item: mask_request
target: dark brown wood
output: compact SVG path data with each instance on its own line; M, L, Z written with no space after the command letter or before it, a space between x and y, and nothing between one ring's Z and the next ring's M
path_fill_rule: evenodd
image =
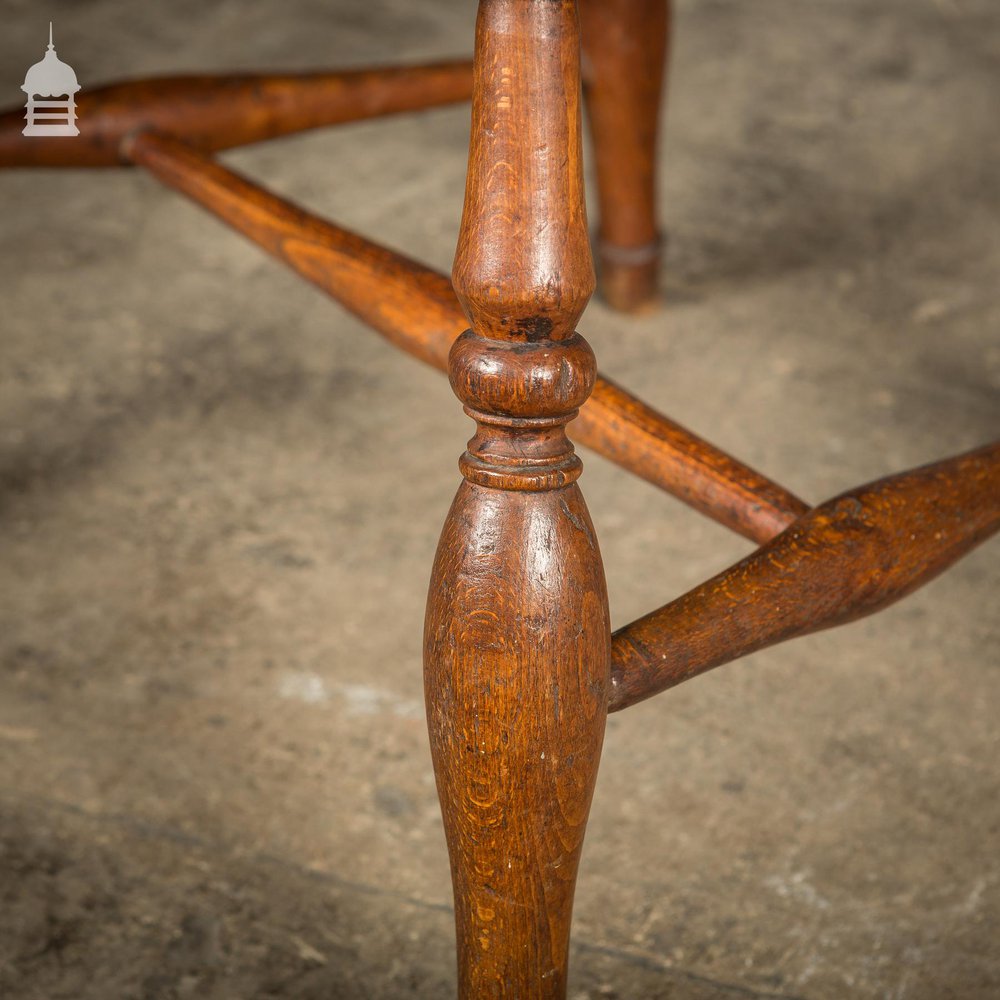
M616 632L613 641L613 688L610 711L627 707L705 671L781 641L856 620L890 605L930 580L1000 528L1000 445L1000 441L965 454L880 480L845 493L817 507L755 553L675 601Z
M460 464L464 479L445 523L432 574L425 629L425 686L432 752L452 866L455 895L460 998L564 998L574 883L603 740L609 677L610 615L596 536L576 481L581 468L564 427L591 391L597 372L593 354L574 328L595 286L584 209L579 122L579 46L575 2L564 0L481 0L477 30L473 127L464 213L453 275L455 288L473 326L451 348L450 382L478 427Z
M173 189L188 196L334 298L401 349L445 372L449 348L468 324L447 277L400 254L313 215L174 138L151 132L138 132L125 141L123 154ZM656 411L610 381L598 376L594 391L569 427L570 437L670 493L701 512L755 542L768 541L809 509L807 503Z
M580 8L585 58L585 93L594 145L597 186L600 214L598 233L599 291L613 307L635 312L656 302L661 240L656 211L656 161L659 118L668 51L671 19L671 0L581 0Z
M471 96L471 62L455 61L428 65L311 73L177 76L114 83L77 95L79 137L23 137L24 107L13 108L0 115L0 167L48 166L101 167L124 165L119 151L124 137L144 126L181 137L201 151L217 151L314 128L463 101Z

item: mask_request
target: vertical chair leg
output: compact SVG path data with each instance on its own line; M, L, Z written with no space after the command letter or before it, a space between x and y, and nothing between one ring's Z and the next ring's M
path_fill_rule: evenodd
M445 523L432 574L425 629L425 688L431 744L454 881L460 998L564 998L570 921L577 869L602 746L609 686L610 629L603 569L592 524L576 481L582 466L563 430L594 385L596 369L593 353L574 328L595 286L584 208L579 117L579 35L575 0L479 0L472 132L466 201L452 280L473 328L456 340L449 359L450 383L478 427L460 463L463 480Z
M656 218L655 185L658 123L668 49L671 7L670 0L580 0L583 40L587 68L585 91L595 151L600 214L598 237L600 291L611 307L635 312L656 301L661 240Z

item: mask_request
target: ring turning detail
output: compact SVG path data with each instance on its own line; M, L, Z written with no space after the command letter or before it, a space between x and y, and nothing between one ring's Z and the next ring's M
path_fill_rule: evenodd
M593 352L578 328L596 283L584 197L581 110L587 109L596 153L598 288L615 308L633 312L656 303L662 241L656 211L655 156L671 24L669 0L579 0L513 0L480 0L473 61L305 74L173 77L117 83L79 96L79 137L22 136L22 108L0 115L0 167L136 167L198 204L300 275L404 351L447 374L476 430L459 460L461 479L441 533L431 576L424 631L424 683L430 741L453 875L461 998L565 998L573 895L608 715L764 647L870 615L923 585L1000 528L1000 442L858 487L815 506L674 422L599 373ZM214 159L218 151L309 129L458 102L472 98L472 130L463 214L452 278L296 206ZM578 482L583 466L573 442L586 446L758 545L744 559L613 634L598 540Z

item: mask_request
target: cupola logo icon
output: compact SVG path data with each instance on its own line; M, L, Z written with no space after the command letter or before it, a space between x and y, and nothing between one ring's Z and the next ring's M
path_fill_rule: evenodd
M21 88L27 94L26 115L27 124L22 133L27 136L70 136L79 135L79 130L76 126L75 94L81 89L73 68L58 58L52 39L52 25L50 21L48 47L43 59L30 67Z

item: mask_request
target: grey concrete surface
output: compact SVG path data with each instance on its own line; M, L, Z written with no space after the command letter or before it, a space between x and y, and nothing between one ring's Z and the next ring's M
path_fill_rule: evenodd
M443 378L393 351L315 292L198 210L134 171L0 173L0 996L14 1000L449 997L454 983L448 870L422 715L420 639L426 579L469 426ZM669 231L665 310L633 321L592 303L581 325L606 371L667 413L811 499L997 438L1000 413L1000 10L994 0L680 0L661 178ZM750 657L611 719L578 893L571 998L988 1000L1000 996L1000 572L996 542L883 615ZM2 1L0 17L0 94L15 104L25 68L41 56L51 16L60 53L87 87L111 78L176 70L315 67L458 55L469 51L475 5L433 0L294 0L281 4ZM310 134L225 155L227 161L314 209L446 269L454 249L465 166L468 110L458 108ZM602 542L616 626L683 591L747 552L748 544L588 454L583 486Z

